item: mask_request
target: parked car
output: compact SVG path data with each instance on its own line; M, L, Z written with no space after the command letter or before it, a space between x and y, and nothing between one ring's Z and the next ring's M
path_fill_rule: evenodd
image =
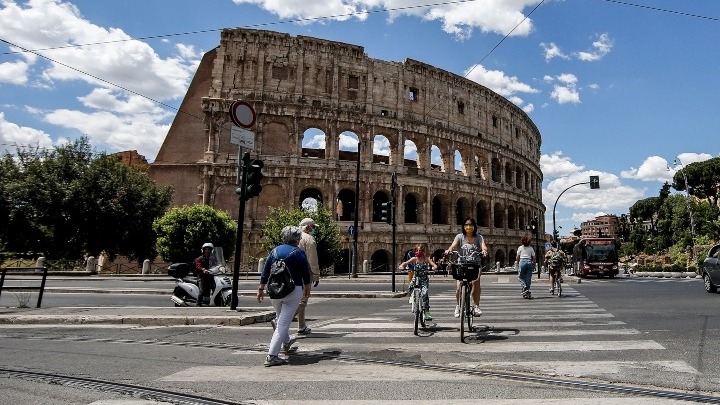
M715 293L720 285L720 244L716 244L710 249L706 258L704 259L702 273L705 288L708 293Z

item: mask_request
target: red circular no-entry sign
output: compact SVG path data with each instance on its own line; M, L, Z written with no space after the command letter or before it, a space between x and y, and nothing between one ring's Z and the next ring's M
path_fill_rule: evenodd
M249 129L253 127L256 121L256 115L255 111L251 105L247 102L239 100L235 100L230 106L230 110L229 111L230 117L234 124L245 129Z

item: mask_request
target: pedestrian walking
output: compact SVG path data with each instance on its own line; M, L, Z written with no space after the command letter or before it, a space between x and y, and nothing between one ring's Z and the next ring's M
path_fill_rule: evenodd
M522 236L521 243L517 250L516 261L519 262L519 274L518 278L522 289L522 294L523 298L532 299L530 289L534 265L536 258L534 249L530 245L531 240L529 236Z
M299 304L303 297L309 297L311 289L311 280L310 267L305 253L297 247L301 239L302 231L297 226L285 226L281 232L282 244L273 249L267 257L260 279L257 295L258 302L262 302L266 285L270 275L270 271L276 261L282 260L290 271L295 288L283 298L271 299L272 305L276 313L276 325L270 343L267 357L264 363L266 367L281 365L287 363L286 359L279 357L281 348L286 356L297 349L293 345L296 340L289 335L289 328Z

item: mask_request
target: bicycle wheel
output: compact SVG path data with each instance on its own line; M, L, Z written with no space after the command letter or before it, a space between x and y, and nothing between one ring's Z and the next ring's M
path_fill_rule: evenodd
M467 294L468 295L466 287L463 282L463 286L461 287L460 308L460 337L462 342L464 343L465 325L465 319L468 315L467 298Z
M466 292L465 296L466 301L465 305L466 311L466 321L468 333L473 331L473 322L474 320L473 307L471 299L471 286L467 284L466 288Z
M413 292L414 301L413 308L415 313L414 328L414 335L418 335L419 326L421 322L424 328L423 309L422 300L417 288L415 288Z

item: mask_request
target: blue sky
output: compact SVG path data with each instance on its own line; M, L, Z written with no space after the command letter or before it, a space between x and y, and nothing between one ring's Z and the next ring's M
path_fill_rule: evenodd
M655 195L681 166L674 163L676 158L685 165L720 155L720 106L718 102L720 51L720 0L476 0L472 1L414 0L171 0L59 1L61 0L0 1L0 150L22 145L51 147L86 134L97 149L110 152L135 149L153 161L203 53L217 46L222 28L247 27L311 36L363 46L369 57L391 61L412 58L469 78L496 91L526 111L542 133L543 200L547 208L545 229L551 232L553 206L559 194L572 184L588 181L590 175L600 175L601 190L577 185L566 192L558 202L556 216L561 235L600 214L623 214L636 200Z

